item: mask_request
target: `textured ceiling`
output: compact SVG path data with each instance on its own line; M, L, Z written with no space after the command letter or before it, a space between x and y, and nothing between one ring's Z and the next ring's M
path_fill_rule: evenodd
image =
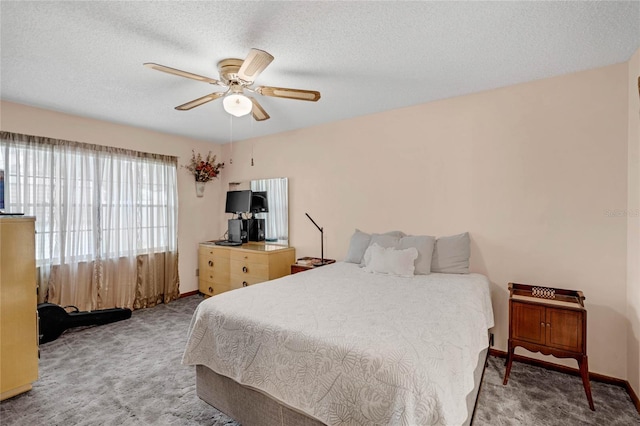
M398 108L626 61L640 47L640 2L216 2L117 2L80 1L16 2L3 0L0 4L1 34L0 95L3 100L220 143L245 139ZM231 119L218 100L188 111L176 111L173 107L220 89L203 83L144 68L143 62L153 62L218 79L216 63L226 57L244 58L252 46L269 52L276 58L257 80L256 84L317 90L323 95L317 103L256 96L272 119L257 123L248 117Z

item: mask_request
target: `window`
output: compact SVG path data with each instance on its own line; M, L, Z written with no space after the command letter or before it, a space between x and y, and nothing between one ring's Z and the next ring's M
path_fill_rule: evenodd
M10 143L4 140L0 155L0 169L5 170L6 211L24 213L36 217L38 263L45 262L61 263L67 260L82 261L101 256L106 258L133 255L148 252L159 252L176 249L170 234L175 235L176 196L176 163L142 157L130 156L129 152L117 154L94 150L92 144L85 147L68 147L59 145Z
M65 271L75 271L79 264L90 265L92 273L86 274L87 286L101 286L102 275L109 261L129 264L133 274L132 285L135 292L135 270L139 255L146 255L146 259L157 258L157 254L169 253L177 259L177 158L122 149L1 132L0 137L0 170L4 170L5 211L22 213L36 217L36 262L45 281L50 279L47 275L57 265L65 265ZM119 265L118 274L122 277L123 269Z

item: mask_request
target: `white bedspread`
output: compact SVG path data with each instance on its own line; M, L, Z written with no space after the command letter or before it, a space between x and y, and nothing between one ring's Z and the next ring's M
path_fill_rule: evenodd
M201 364L240 383L260 390L276 399L329 425L345 424L350 425L453 425L462 424L467 418L465 397L474 388L473 373L480 352L488 346L487 329L494 326L488 279L482 275L435 274L405 278L369 274L353 264L338 263L324 267L222 294L201 302L193 317L182 364Z

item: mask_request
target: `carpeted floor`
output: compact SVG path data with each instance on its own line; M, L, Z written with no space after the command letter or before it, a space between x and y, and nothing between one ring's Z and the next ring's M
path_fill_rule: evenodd
M193 367L182 366L180 362L192 313L201 300L200 296L190 296L169 304L134 312L131 319L102 326L69 330L55 341L41 346L40 377L32 391L0 403L0 425L8 425L217 425L238 426L235 422L200 400L195 396L195 372ZM502 386L504 360L490 356L473 425L640 425L640 417L626 392L621 388L592 381L592 389L596 412L589 410L580 378L514 362L508 386Z

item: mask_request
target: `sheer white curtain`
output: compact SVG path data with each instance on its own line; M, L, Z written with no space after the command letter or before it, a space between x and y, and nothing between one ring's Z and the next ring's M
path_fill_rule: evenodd
M251 191L266 191L269 212L256 214L256 218L265 218L266 228L265 240L275 242L288 241L288 178L278 178L274 179L251 180Z
M83 311L116 307L141 308L178 298L177 247L177 215L176 158L121 149L11 133L0 132L0 168L5 170L5 212L20 212L36 217L36 261L39 272L39 299L63 305L75 305Z

